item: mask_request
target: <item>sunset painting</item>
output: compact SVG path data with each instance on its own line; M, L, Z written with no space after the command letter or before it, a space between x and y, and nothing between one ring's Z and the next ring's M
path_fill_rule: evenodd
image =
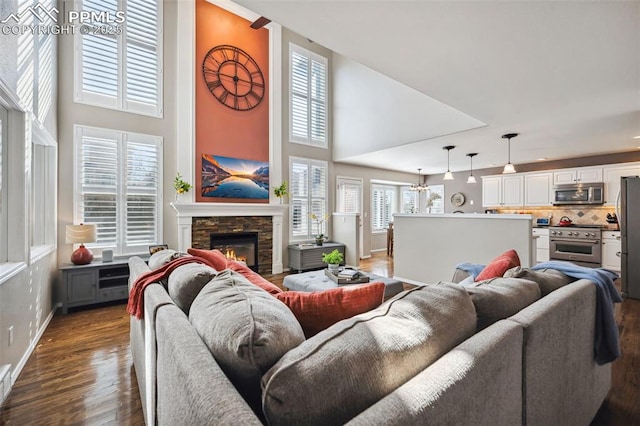
M206 154L202 154L202 197L236 198L263 199L269 199L269 167L268 162L261 162Z

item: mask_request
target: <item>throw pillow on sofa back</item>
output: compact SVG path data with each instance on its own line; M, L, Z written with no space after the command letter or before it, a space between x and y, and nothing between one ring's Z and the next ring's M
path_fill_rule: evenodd
M192 303L204 286L214 278L217 274L216 270L206 265L198 263L190 263L178 267L169 275L167 289L170 296L179 308L188 315Z
M506 271L521 264L518 254L515 250L509 250L492 260L480 273L475 279L475 281L480 281L503 276Z
M303 330L291 311L282 303L269 294L248 281L241 274L228 270L220 273L203 288L193 302L189 314L189 320L229 379L258 415L261 411L261 395L260 382L261 376L279 360L284 354L304 341Z

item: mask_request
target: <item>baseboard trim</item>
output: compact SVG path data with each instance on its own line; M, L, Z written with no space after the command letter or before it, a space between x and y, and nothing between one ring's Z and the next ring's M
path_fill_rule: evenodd
M36 334L35 338L31 342L27 349L27 350L16 367L11 374L11 386L14 385L22 370L26 364L29 358L35 349L43 334L46 329L51 321L57 309L58 305L56 305L49 314Z
M11 364L6 364L0 368L0 402L4 402L6 398L9 394L11 390Z
M368 259L372 257L370 254L368 255L364 255L359 258L361 259Z
M383 248L379 249L374 249L370 250L371 253L384 252L386 252L387 249L386 248Z

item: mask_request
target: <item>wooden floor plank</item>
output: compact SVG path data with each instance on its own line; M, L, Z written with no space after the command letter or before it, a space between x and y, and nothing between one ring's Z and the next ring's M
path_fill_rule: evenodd
M129 346L129 320L124 304L87 309L55 316L15 384L11 394L0 410L0 425L143 425L143 418L139 394ZM613 426L640 425L640 301L626 300L615 311L621 334L621 344L623 356L613 364L612 390L592 424ZM393 276L393 262L381 252L362 262L361 269L383 276ZM275 284L281 286L285 273L268 277Z

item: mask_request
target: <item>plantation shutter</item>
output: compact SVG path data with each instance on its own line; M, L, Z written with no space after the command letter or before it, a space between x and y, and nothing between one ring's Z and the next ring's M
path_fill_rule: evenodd
M159 77L158 32L159 24L156 0L127 0L126 5L127 20L126 26L126 101L138 103L151 107L156 107L158 103Z
M80 170L81 194L80 202L81 216L81 221L86 224L97 224L97 240L96 245L115 246L117 239L117 192L118 170L118 141L116 132L111 135L102 132L96 133L88 131L83 133L81 141Z
M87 34L82 34L81 75L81 89L83 93L95 95L113 107L117 107L118 89L118 41L116 35L95 35L92 30ZM84 11L99 13L104 11L113 14L118 10L117 0L83 0L82 5Z
M372 185L372 227L374 231L380 231L388 227L388 223L392 220L393 215L393 211L395 188L393 187L378 185Z
M345 213L360 213L360 185L346 182L340 182L338 189L338 208L340 212Z
M145 245L156 244L158 239L157 232L159 228L157 213L157 207L160 203L158 191L160 184L160 179L158 167L159 163L159 149L158 144L139 141L127 141L126 202L125 228L126 232L125 243L127 247Z
M76 84L75 101L108 108L154 116L162 116L162 25L161 0L79 0L79 6L84 12L109 13L111 17L117 16L115 12L125 12L125 22L103 23L83 23L89 30L88 34L82 34L78 31L77 36L80 40L80 45L76 50L76 64L79 80Z
M327 171L326 164L311 160L311 193L312 197L311 202L311 213L315 214L317 218L321 219L325 221L318 226L318 221L311 221L311 230L312 236L320 234L326 234L328 230L325 218L327 211L326 201L327 195Z
M408 186L401 189L402 199L402 213L406 214L413 213L418 213L418 199L419 193L416 191L411 191Z
M327 147L327 122L328 60L296 45L290 44L290 141L322 147Z
M97 242L88 245L95 248L114 248L117 255L146 252L149 245L161 243L162 219L161 215L162 201L161 188L162 166L162 147L161 138L147 135L76 126L77 142L76 150L78 161L76 168L79 179L75 201L76 205L76 218L77 222L97 224Z
M292 236L299 237L307 238L309 234L308 222L309 210L309 160L293 159L291 161L290 179L292 211Z

